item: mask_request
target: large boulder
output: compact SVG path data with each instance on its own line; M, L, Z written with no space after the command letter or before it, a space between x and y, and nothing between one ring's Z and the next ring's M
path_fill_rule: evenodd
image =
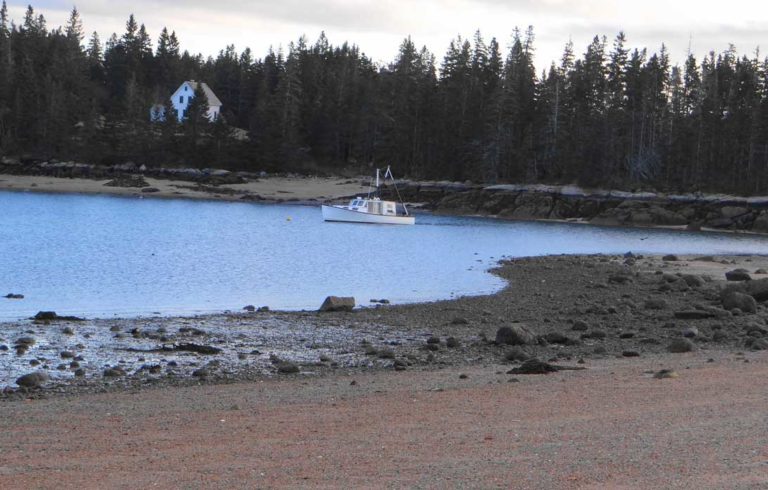
M504 217L515 219L528 220L541 219L548 218L551 212L553 205L553 200L550 196L538 194L523 194L515 201L515 208L501 213Z
M729 271L725 273L726 278L728 281L732 281L736 282L741 281L749 281L752 279L750 275L746 270L742 269L734 269L736 270Z
M346 297L328 296L325 300L321 306L319 311L324 312L351 311L355 308L355 297Z
M750 211L748 208L739 206L723 206L720 211L723 218L734 219L750 213Z
M514 324L513 325L501 327L497 330L496 337L496 343L500 345L531 345L537 343L537 337L529 329L522 325Z
M26 374L16 379L16 384L21 387L26 388L39 388L43 384L49 379L48 374L42 371Z
M52 321L57 319L58 315L53 311L40 311L34 316L33 320L43 321Z
M687 284L690 288L697 288L703 286L706 282L700 277L695 275L689 274L683 274L682 278Z
M660 225L669 225L673 226L688 225L688 219L684 216L673 211L657 206L652 206L649 210L653 224Z
M768 278L764 278L762 279L752 280L744 284L746 294L748 294L754 298L755 300L760 302L768 300Z
M721 297L723 308L727 310L732 310L736 308L746 313L756 313L757 309L757 305L756 301L752 296L736 291L725 291Z
M762 211L761 213L755 220L751 229L756 232L768 233L768 211Z

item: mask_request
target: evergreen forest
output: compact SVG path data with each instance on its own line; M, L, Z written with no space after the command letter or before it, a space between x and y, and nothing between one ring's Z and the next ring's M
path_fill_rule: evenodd
M4 1L0 15L0 154L33 160L54 159L106 165L130 162L152 166L216 167L230 170L343 174L391 164L400 177L494 183L569 183L608 188L649 188L690 192L711 191L751 194L765 193L768 186L768 60L759 54L739 55L734 47L699 59L690 54L681 65L673 64L663 43L656 52L628 48L624 32L610 40L597 35L588 46L578 48L567 42L560 60L538 73L534 65L535 46L534 29L514 30L508 40L485 39L481 33L454 39L441 59L406 37L390 63L375 63L352 44L332 45L323 33L314 43L303 36L285 48L260 55L228 45L213 58L183 51L175 33L164 28L155 40L131 14L122 33L103 40L85 33L77 8L63 27L51 29L31 5L17 25L10 20ZM209 123L203 96L180 123L172 116L161 122L150 122L150 107L166 101L184 80L206 81L223 103L221 119Z

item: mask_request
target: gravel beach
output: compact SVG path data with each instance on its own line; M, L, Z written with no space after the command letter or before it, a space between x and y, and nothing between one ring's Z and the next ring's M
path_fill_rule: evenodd
M768 308L764 305L766 257L645 257L629 254L625 256L563 256L503 261L495 271L510 284L496 295L412 305L383 305L346 312L261 312L144 320L28 321L2 325L0 360L42 358L52 374L37 388L19 388L10 380L2 397L0 486L7 488L51 487L130 488L150 486L198 488L289 487L663 488L758 488L768 484L768 439L764 415ZM86 374L76 377L70 365L54 369L68 348ZM42 340L16 353L20 335ZM552 367L550 375L525 374L539 365ZM67 329L71 334L46 337L45 331ZM83 332L100 341L86 346ZM190 345L216 349L171 349Z

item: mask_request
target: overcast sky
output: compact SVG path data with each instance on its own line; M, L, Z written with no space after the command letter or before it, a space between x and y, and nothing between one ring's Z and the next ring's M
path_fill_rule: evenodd
M634 0L324 0L133 0L129 2L106 0L80 0L75 2L88 32L97 31L104 42L113 31L122 34L129 14L134 13L138 22L145 24L154 42L163 26L176 31L184 50L213 56L228 44L235 44L238 51L249 46L260 59L270 46L285 46L305 33L312 43L323 30L332 44L353 43L375 61L389 62L395 58L398 46L404 37L411 35L417 46L425 45L441 60L451 39L459 35L470 37L479 28L487 42L492 36L498 39L505 53L514 27L535 26L536 67L542 69L561 56L565 43L572 38L577 54L582 54L594 35L607 35L610 44L618 31L625 30L630 47L646 47L657 52L663 41L669 49L673 62L682 62L690 46L699 58L711 50L722 52L733 42L741 54L752 55L757 46L768 43L768 1L730 0ZM36 12L45 15L49 28L64 24L73 5L72 1L42 0L33 3ZM27 4L11 0L8 5L12 18L20 23Z

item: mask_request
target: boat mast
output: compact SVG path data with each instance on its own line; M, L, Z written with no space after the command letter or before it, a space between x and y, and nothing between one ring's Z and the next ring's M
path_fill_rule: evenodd
M393 186L396 192L398 198L403 207L406 216L409 216L409 212L405 203L400 194L397 186L396 181L391 171L391 166L388 165L384 177L385 181L388 175L392 180ZM378 181L378 170L377 172L377 183Z

